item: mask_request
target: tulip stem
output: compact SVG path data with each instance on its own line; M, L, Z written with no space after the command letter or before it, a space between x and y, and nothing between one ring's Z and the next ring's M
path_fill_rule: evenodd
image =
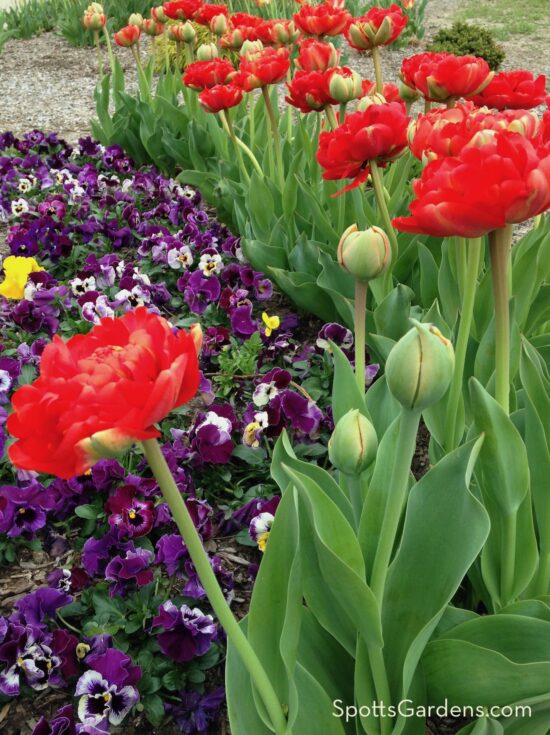
M262 86L261 90L270 124L272 135L272 140L274 145L279 187L283 192L285 182L284 175L284 169L280 137L277 120L270 96L268 86Z
M460 302L462 303L464 296L464 292L466 279L467 265L467 260L466 239L461 237L454 237L452 240L452 246L454 247L456 267L456 273Z
M340 103L339 110L339 123L340 125L344 123L346 115L347 103Z
M458 407L462 390L465 361L469 337L471 329L477 281L482 249L482 238L471 239L467 245L465 241L455 243L459 247L468 248L467 255L467 268L465 278L460 317L460 321L455 350L455 365L446 410L445 447L447 453L455 449L460 438L456 436Z
M246 184L250 184L251 179L243 160L241 149L238 143L230 117L227 110L221 110L219 114L222 125L234 144L237 161L240 170L243 178Z
M509 225L501 229L495 230L489 233L490 252L495 316L495 397L507 414L509 413L510 369L510 326L508 268L512 231L512 227Z
M380 51L378 46L374 46L372 49L372 57L374 66L376 85L375 89L378 94L383 94L383 81L381 64Z
M263 701L276 735L285 735L287 724L275 691L263 666L242 630L232 612L219 585L202 542L180 492L176 485L158 442L154 438L142 442L143 450L184 541L199 578L216 615L246 667L257 690Z
M424 114L426 114L430 112L432 107L432 102L431 100L425 99L424 104Z
M399 427L399 432L391 479L388 489L388 495L377 548L374 560L370 586L380 605L382 604L387 574L403 510L407 496L411 463L416 446L416 439L421 412L402 408Z
M541 549L538 572L537 573L537 579L534 596L540 596L548 594L550 586L550 552L543 549Z
M501 600L501 607L512 601L515 574L516 558L517 534L517 512L513 511L503 517L503 528L501 550L501 588L500 592Z
M331 130L335 130L338 126L338 121L335 114L334 110L332 106L328 105L325 109L325 114Z
M94 30L93 34L94 38L94 43L96 47L97 52L98 66L98 72L100 81L102 81L104 76L103 67L103 63L100 43L99 34L98 30Z
M259 176L263 178L263 173L259 163L251 150L235 133L233 125L228 110L224 110L220 112L220 117L223 127L231 138L236 148L237 157L243 176L248 184L250 181L250 177L244 165L240 149L244 151L254 167Z
M356 279L355 286L354 321L355 333L355 374L358 387L362 396L365 396L365 360L366 338L366 307L368 283Z
M384 225L385 231L389 239L391 247L391 265L385 272L382 279L385 295L390 293L392 286L392 269L397 261L398 253L398 246L397 237L391 221L386 198L386 191L384 185L382 172L375 160L371 160L369 164L374 191L377 204Z
M377 697L378 702L391 703L392 701L388 678L383 654L383 650L380 646L369 645L368 648L369 661ZM393 730L392 719L386 716L381 716L379 721L381 735L390 735Z
M112 75L114 73L115 65L115 60L112 46L111 41L108 30L105 25L103 28L103 34L105 38L106 43L108 52L110 66Z

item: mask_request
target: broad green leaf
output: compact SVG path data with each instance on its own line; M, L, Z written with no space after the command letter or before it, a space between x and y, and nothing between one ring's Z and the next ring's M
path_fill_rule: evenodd
M478 555L489 533L489 519L483 506L469 491L471 466L480 451L479 440L475 444L471 442L448 455L427 473L412 489L407 506L401 542L388 573L382 609L384 652L391 690L396 700L407 695L425 646L472 563Z
M333 418L335 425L349 410L356 409L369 418L368 413L363 396L362 396L355 378L355 373L348 359L337 345L331 342L331 350L333 355L334 365L334 373L332 399Z
M269 267L266 272L272 275L277 284L291 299L294 303L305 310L313 313L326 322L338 321L338 313L332 303L327 300L322 290L316 283L315 277L305 273L295 273L275 267Z
M389 389L384 375L382 375L367 389L365 400L367 409L380 441L389 427L395 419L399 416L401 409L399 402L394 398Z
M384 300L374 311L374 319L378 334L379 334L397 341L410 329L410 310L412 299L414 295L412 291L406 286L399 284Z
M315 464L297 459L293 450L287 433L284 429L275 445L271 467L271 474L283 493L287 490L289 479L283 465L287 466L308 476L312 481L316 482L325 493L338 507L349 523L353 524L353 511L349 501L338 484L327 471Z
M376 599L365 581L365 570L362 555L352 527L336 506L317 484L304 475L287 467L289 478L299 491L301 516L300 541L302 552L305 597L309 608L323 627L334 636L350 655L354 655L358 634L373 645L381 645L380 619Z

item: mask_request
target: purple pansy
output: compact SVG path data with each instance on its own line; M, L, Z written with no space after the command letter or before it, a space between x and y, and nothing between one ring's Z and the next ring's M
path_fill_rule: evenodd
M142 587L152 582L154 578L153 570L149 568L153 558L152 552L148 550L140 548L127 551L125 556L115 556L107 565L105 572L105 579L111 583L109 591L110 596L125 595L132 586Z
M159 607L159 615L153 619L153 627L161 626L164 630L156 636L161 650L166 656L179 663L184 663L190 661L197 656L201 656L205 654L217 637L217 629L212 616L203 614L199 608L191 608L185 604L178 608L170 600Z
M218 688L205 695L201 695L197 692L189 692L183 691L179 692L181 704L169 703L165 705L165 711L173 717L183 735L195 735L195 733L206 733L210 731L210 726L219 720L220 710L225 698L225 692L224 688Z

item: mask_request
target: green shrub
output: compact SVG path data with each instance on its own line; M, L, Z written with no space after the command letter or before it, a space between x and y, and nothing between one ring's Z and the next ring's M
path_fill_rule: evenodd
M464 55L471 54L485 59L492 70L497 70L506 56L503 47L497 44L491 31L479 26L462 22L456 22L450 27L440 29L434 38L432 43L427 47L429 51L448 52L458 55Z

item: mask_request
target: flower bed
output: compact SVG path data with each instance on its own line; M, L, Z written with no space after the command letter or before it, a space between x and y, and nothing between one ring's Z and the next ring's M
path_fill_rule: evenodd
M211 552L211 563L229 599L247 592L259 553L224 554L223 536L238 534L239 542L264 547L278 498L268 467L274 440L284 427L294 435L299 455L324 461L332 419L327 397L332 374L328 339L350 351L354 342L350 331L333 323L318 330L289 311L266 277L244 264L237 239L203 208L200 192L163 177L151 168L137 170L118 146L104 148L86 138L74 150L54 135L33 131L19 139L7 133L0 136L0 213L6 229L5 279L0 286L2 331L0 366L2 404L6 407L14 390L38 376L43 348L54 337L86 332L104 316L120 316L140 305L168 316L175 326L188 326L200 317L204 333L199 400L162 424L163 451L201 535ZM224 691L204 684L223 655L224 643L192 564L153 479L137 452L121 460L101 460L86 475L51 481L33 472L14 472L4 455L0 493L1 555L8 565L42 548L53 558L46 584L3 610L0 687L4 701L54 686L79 699L78 732L88 732L82 721L104 727L120 724L134 704L154 726L170 715L186 733L205 732L206 723L218 717ZM50 728L71 717L69 706L55 715ZM44 441L44 463L53 462ZM104 696L106 706L97 710L96 700ZM376 374L376 366L367 367L370 381ZM35 733L49 732L42 722Z

